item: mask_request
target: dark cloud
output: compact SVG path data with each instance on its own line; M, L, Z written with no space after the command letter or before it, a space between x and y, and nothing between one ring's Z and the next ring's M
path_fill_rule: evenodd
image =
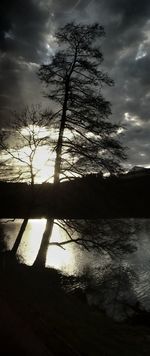
M104 93L108 99L112 102L112 119L126 124L127 130L123 140L129 147L129 160L134 164L144 164L148 165L149 157L150 113L149 115L150 82L149 72L150 64L150 0L145 0L141 1L137 0L38 0L15 0L11 1L5 0L1 0L0 9L0 106L1 121L5 121L8 117L8 113L11 108L20 108L22 105L36 101L43 101L42 94L42 89L38 81L36 73L39 64L48 60L49 56L53 50L53 37L50 36L57 28L72 20L84 23L92 23L96 21L104 25L106 33L101 45L104 56L103 70L106 70L115 81L115 87L110 89L105 88Z
M121 27L123 27L127 28L131 26L134 26L135 22L140 24L144 22L145 22L150 14L150 4L149 0L140 1L140 0L113 0L109 0L107 1L108 11L111 12L111 10L113 14L121 14Z
M127 130L123 140L124 144L128 144L128 148L127 152L129 156L129 158L127 162L128 166L133 165L137 165L149 167L150 165L150 149L149 140L150 126L150 122L143 124L137 117L137 120L133 121L129 121L127 128Z
M42 45L45 33L50 29L50 25L48 29L47 27L49 20L49 12L45 3L45 7L40 5L40 1L27 0L23 2L20 0L15 0L12 2L2 0L1 5L1 15L2 19L0 31L1 33L1 41L0 46L3 51L8 52L13 52L14 54L23 56L29 60L33 60L37 59L38 50Z
M15 0L11 2L7 0L2 0L0 6L0 74L1 72L0 81L0 102L1 106L0 110L1 116L1 121L4 122L10 114L10 109L20 109L20 107L37 99L42 100L42 95L39 88L39 83L37 84L38 79L36 75L38 64L43 61L47 54L46 37L51 30L50 2L43 1L45 2L27 0L23 2L20 0Z

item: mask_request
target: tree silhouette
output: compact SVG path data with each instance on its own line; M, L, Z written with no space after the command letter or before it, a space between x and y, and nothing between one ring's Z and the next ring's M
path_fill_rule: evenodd
M101 66L103 58L99 42L104 33L103 27L98 24L90 25L79 25L71 23L61 28L55 35L57 47L55 55L50 59L50 63L41 65L39 72L39 77L46 87L46 95L50 101L54 102L57 109L57 115L54 116L54 125L58 134L55 147L56 153L54 172L54 184L57 185L63 177L67 178L70 176L81 176L86 172L90 172L95 173L100 171L105 172L116 173L121 171L120 161L125 158L124 151L118 138L119 126L109 121L109 117L111 113L110 103L102 96L102 89L104 85L112 86L113 82L106 73L101 70ZM54 219L47 219L46 227L38 254L34 264L40 266L44 266L45 264L47 250L54 223Z
M0 221L0 256L4 251L5 253L6 248L6 244L5 237L6 237L4 231L2 223Z
M47 129L50 124L50 118L48 122L45 113L41 113L41 108L38 104L37 106L25 107L25 109L20 112L13 112L11 118L7 127L1 129L0 136L0 143L1 155L3 155L3 159L1 158L1 165L3 168L1 175L2 179L9 181L19 181L29 182L34 190L35 179L37 175L39 168L36 167L34 162L37 151L39 148L49 144L50 139L48 129L46 134L45 128ZM9 173L11 173L11 179Z
M50 126L50 119L49 123L43 112L42 115L40 106L34 106L30 107L26 107L21 113L13 112L13 116L10 121L8 127L1 130L0 139L0 143L1 153L3 157L1 160L1 174L2 178L8 181L23 181L31 183L31 205L28 211L28 215L23 221L20 228L12 250L12 255L15 255L16 253L26 228L30 217L30 210L35 199L34 188L35 180L38 170L35 166L34 162L36 153L38 149L44 145L48 145L50 139L49 134L46 137L45 127Z
M57 220L57 224L67 233L68 239L59 243L58 246L64 246L69 243L73 242L82 248L83 247L89 251L93 249L105 254L109 254L113 258L114 256L118 258L125 253L133 253L136 249L136 244L135 233L137 229L136 225L131 222L124 219L107 219L85 220L67 220L63 221L61 220Z

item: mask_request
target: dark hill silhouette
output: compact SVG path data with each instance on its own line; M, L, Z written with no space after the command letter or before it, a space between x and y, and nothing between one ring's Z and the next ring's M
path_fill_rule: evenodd
M150 204L150 188L149 190L150 177L149 170L144 174L126 174L118 176L112 176L104 178L100 175L91 174L86 176L69 181L65 181L61 183L55 184L46 183L42 184L35 184L33 193L31 185L24 183L12 183L0 182L0 199L1 203L0 208L0 218L23 218L27 217L36 218L46 217L63 218L74 218L78 219L83 218L121 218L125 217L146 218L150 217L149 202Z

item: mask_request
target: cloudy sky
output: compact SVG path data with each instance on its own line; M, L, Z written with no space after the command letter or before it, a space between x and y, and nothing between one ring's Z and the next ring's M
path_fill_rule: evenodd
M103 67L115 81L115 87L105 90L105 96L109 99L112 104L112 119L125 124L126 130L122 141L128 146L128 165L135 165L150 166L150 81L150 0L144 0L35 0L14 0L10 2L9 0L1 0L0 5L0 114L1 126L10 118L10 109L14 109L20 110L24 105L43 101L42 90L41 84L38 80L36 73L40 64L48 61L50 55L53 50L53 39L52 35L57 28L72 20L82 23L89 23L98 22L104 26L106 34L101 46L104 57Z

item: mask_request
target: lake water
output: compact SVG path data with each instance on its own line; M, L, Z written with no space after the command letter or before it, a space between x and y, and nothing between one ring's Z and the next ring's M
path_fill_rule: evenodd
M134 272L135 271L138 277L138 282L134 286L134 292L145 307L150 310L150 283L149 285L150 275L150 224L150 220L139 220L140 228L137 234L137 251L129 255L122 260L121 263L128 263ZM93 275L97 269L98 270L106 264L110 262L109 257L105 258L97 254L85 252L83 250L79 250L75 244L68 244L64 250L61 248L54 246L49 247L47 255L46 265L63 271L68 274L76 274L74 275L82 274L82 271L90 270ZM32 265L36 257L40 244L43 232L45 228L46 220L44 219L37 220L29 220L26 230L24 234L19 248L18 253L26 264ZM8 247L10 250L13 245L21 224L21 220L16 220L13 222L9 222L5 223L2 221L5 232L7 236L6 238ZM55 224L53 231L51 242L58 242L67 238L66 234Z
M53 267L69 274L77 274L81 272L90 262L91 268L98 263L99 256L95 257L94 258L95 254L84 252L77 248L75 244L70 243L63 249L59 247L55 246L50 246L48 250L47 255L46 266ZM41 241L42 236L45 228L46 220L44 219L30 219L27 226L17 253L27 265L32 265L36 257ZM13 245L21 224L21 220L17 220L13 221L2 221L7 243L8 248L11 249ZM55 224L53 228L53 233L51 238L51 242L59 242L68 239L64 231Z

